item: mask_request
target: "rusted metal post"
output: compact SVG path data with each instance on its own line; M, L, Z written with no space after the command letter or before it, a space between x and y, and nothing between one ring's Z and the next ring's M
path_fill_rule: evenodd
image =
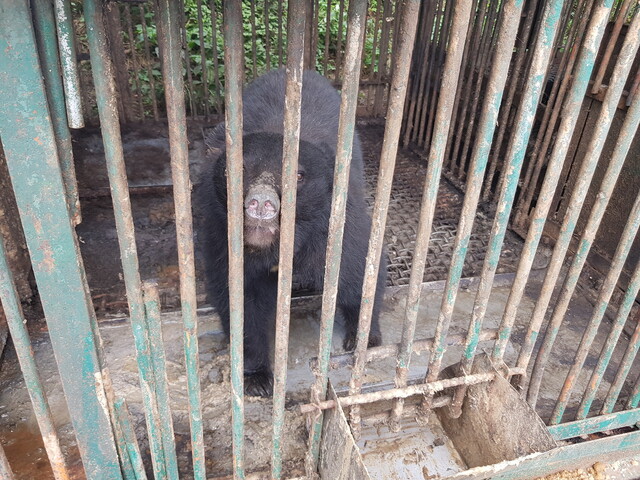
M640 314L636 313L633 323L635 323L635 328L623 357L619 365L618 370L605 399L600 413L601 415L610 414L613 410L617 401L621 391L631 369L633 363L640 347Z
M114 403L114 411L122 433L129 465L131 469L130 477L125 471L125 480L146 480L147 478L134 429L130 419L126 403L123 398L118 398ZM121 457L121 462L124 460Z
M366 0L354 0L349 3L348 24L340 111L331 207L331 214L329 222L322 303L318 360L319 364L316 374L316 380L311 392L312 402L322 401L326 397L328 372L336 305L338 283L341 262L345 215L352 150L353 146L355 126L355 118L359 85L362 46L366 29ZM307 457L307 475L316 471L322 425L322 415L313 418L309 434L309 451Z
M146 69L149 82L150 94L152 105L154 120L159 121L159 114L157 102L155 80L153 74L152 62L149 43L146 20L146 12L143 3L140 6L140 18L142 29L145 58Z
M68 214L63 181L59 168L54 130L50 118L45 89L40 69L28 1L2 0L0 6L0 134L30 256L66 399L73 406L75 414L71 418L87 476L93 478L122 479L107 400L107 373L103 371L99 355L100 340L76 236ZM64 287L64 295L59 294Z
M616 45L619 35L626 19L627 13L631 4L631 0L624 0L618 9L616 21L610 35L606 49L600 61L600 65L597 72L592 87L591 92L593 95L600 93L601 86L614 49ZM627 32L625 39L629 34Z
M405 5L401 27L400 44L396 53L398 57L392 81L386 116L387 120L380 161L370 237L364 277L362 300L359 319L356 348L354 354L354 363L350 383L350 395L358 394L361 389L366 362L366 354L381 256L384 242L384 236L394 170L397 155L403 107L405 102L406 92L420 4L420 0L412 0ZM356 439L360 421L359 410L356 406L350 410L351 427Z
M494 347L493 359L497 361L503 358L519 304L520 304L547 216L562 169L562 167L577 120L579 111L586 91L599 45L602 38L613 0L604 0L594 7L589 27L583 43L570 92L563 107L563 116L554 148L548 166L546 176L540 191L535 209L517 270L516 275L507 303L500 328L500 336Z
M453 107L456 91L452 89L445 89L440 96L436 116L433 138L430 149L426 179L424 187L413 261L410 279L400 351L398 355L395 382L398 388L406 387L422 288L422 284L438 189ZM456 2L452 27L442 82L446 85L455 85L459 75L466 36L472 10L473 0ZM397 399L391 420L393 429L397 427L404 405L404 400Z
M43 385L38 374L36 363L19 298L7 259L3 240L0 236L0 300L8 325L20 366L31 401L46 451L56 480L69 480L69 475L49 406Z
M304 58L305 9L304 0L295 0L289 5L287 60L287 73L283 135L282 182L278 276L278 289L276 311L276 323L273 402L273 442L271 471L272 479L280 479L282 474L282 438L284 422L290 315L295 226L298 162Z
M180 276L180 292L183 326L183 336L189 405L189 414L194 472L195 479L206 479L199 369L195 258L193 239L193 223L191 209L191 186L189 165L185 99L181 57L182 50L179 40L179 14L176 3L169 0L160 0L158 13L162 28L159 37L163 52L163 60L162 64L165 89L171 160L173 192L175 213L179 272Z
M244 382L243 335L244 307L243 210L243 186L242 87L244 50L241 2L224 2L225 79L225 112L227 165L229 272L230 330L231 384L233 458L233 467L234 479L245 479L244 464Z
M81 88L77 69L73 22L70 0L55 0L55 8L57 32L66 104L66 114L69 127L74 129L83 128L84 125Z
M70 133L68 123L63 91L63 86L59 64L57 36L53 9L50 2L41 0L33 0L31 3L34 26L44 80L51 117L57 142L59 163L64 183L69 213L75 225L81 223L81 214Z
M560 424L576 380L583 366L603 318L625 262L632 247L633 241L640 226L640 194L638 194L622 234L608 273L599 292L598 298L588 324L585 329L573 363L567 375L550 420L550 425Z
M562 268L564 258L569 247L587 194L628 76L640 43L640 15L637 15L630 27L625 42L620 52L600 111L579 171L576 176L576 180L545 277L541 292L538 298L518 360L518 366L527 367L541 326ZM624 160L622 156L614 156L607 173L612 176L605 175L603 182L604 191L598 196L582 238L568 274L565 279L557 305L547 329L543 344L537 355L528 392L528 400L531 405L535 405L543 374L553 345L596 233ZM599 217L594 217L594 212L598 213Z
M631 309L640 290L640 262L638 262L635 269L617 313L611 329L605 344L602 349L598 362L592 374L587 387L580 404L576 416L576 420L586 419L600 384L625 325Z

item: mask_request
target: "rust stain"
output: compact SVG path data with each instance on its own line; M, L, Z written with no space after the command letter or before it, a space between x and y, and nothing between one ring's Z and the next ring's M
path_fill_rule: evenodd
M44 255L44 257L41 263L42 266L47 273L51 273L55 267L55 262L53 258L53 252L51 247L48 241L44 241L42 245L41 249Z
M40 139L39 137L34 137L34 141L40 145L43 145L43 143Z

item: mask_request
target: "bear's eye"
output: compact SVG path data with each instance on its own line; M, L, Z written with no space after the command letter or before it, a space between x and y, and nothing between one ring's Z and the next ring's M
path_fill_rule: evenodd
M304 172L299 171L297 174L297 179L298 183L302 183L304 180Z

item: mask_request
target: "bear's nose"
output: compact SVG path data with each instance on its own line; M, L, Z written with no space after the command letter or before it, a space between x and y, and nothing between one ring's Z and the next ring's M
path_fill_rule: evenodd
M253 218L261 220L269 220L275 217L279 211L279 200L275 192L263 191L257 191L253 189L250 190L245 199L245 210L247 215Z

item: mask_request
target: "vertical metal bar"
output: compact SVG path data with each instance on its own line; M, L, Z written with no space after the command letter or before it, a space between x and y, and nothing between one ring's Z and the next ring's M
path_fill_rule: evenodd
M324 53L323 64L323 75L326 77L328 73L327 71L329 55L329 48L331 36L331 0L327 0L326 24L325 37Z
M627 378L639 349L640 349L640 314L636 313L633 323L635 323L635 328L623 357L618 367L615 378L611 385L603 404L600 414L603 415L611 413L614 408L625 381Z
M187 76L188 95L190 110L190 115L193 117L197 115L197 108L195 102L195 94L191 64L191 59L189 46L187 40L186 18L185 1L183 0L179 0L180 14L182 38L182 48Z
M555 126L563 108L563 104L567 90L573 77L572 73L580 48L580 42L587 26L592 5L595 0L589 0L584 6L581 17L579 22L573 22L577 25L573 38L573 43L569 42L565 49L559 69L564 74L561 82L555 82L541 122L545 133L538 132L534 147L524 179L523 188L515 213L514 224L522 224L525 218L529 216L529 209L537 189L539 175L547 159L547 152L555 131Z
M0 299L23 375L47 454L56 480L69 480L69 475L63 454L60 448L59 440L51 414L43 385L38 374L34 356L19 298L8 262L3 239L0 236Z
M163 52L163 60L162 64L167 110L175 213L179 272L180 276L180 292L183 326L183 336L187 382L194 477L199 480L206 478L201 402L199 367L195 259L193 240L193 223L191 209L191 184L189 173L188 145L184 87L184 81L182 73L181 48L179 41L179 14L176 3L168 0L160 0L158 4L160 21L162 28L159 37Z
M538 2L537 0L530 3L525 23L519 36L520 44L516 51L516 62L509 80L509 89L506 99L503 103L498 121L498 132L496 140L494 143L494 151L490 158L482 196L482 201L488 201L491 196L491 187L493 183L496 168L501 158L500 152L502 147L504 136L507 130L514 97L520 83L525 63L525 61L528 57L527 43L530 36L537 9ZM510 142L514 141L517 137L512 134ZM558 26L552 26L554 32ZM506 172L506 168L503 166L502 170Z
M242 104L243 58L244 54L242 14L240 2L224 2L225 79L225 109L227 165L229 272L230 324L231 387L232 417L233 461L234 478L243 480L245 476L244 467L244 435L243 322L244 317L243 216L243 146L242 127L243 123Z
M625 42L621 50L599 113L597 121L579 171L576 176L576 180L545 277L520 353L517 365L524 368L528 366L535 343L563 265L563 260L570 245L578 219L612 122L626 81L640 44L640 14L634 20L630 26ZM528 392L528 400L531 405L535 405L543 374L553 345L594 238L624 159L619 156L611 158L617 163L610 164L611 177L605 176L602 185L609 190L598 196L587 225L560 294L555 310L547 328L543 344L537 355ZM593 217L594 211L601 216Z
M73 22L70 0L55 0L55 5L57 32L66 104L66 114L69 127L76 129L84 127L84 121L82 113L82 101L81 88L77 69Z
M487 87L482 112L471 161L462 210L447 280L443 295L432 347L426 381L431 382L437 380L440 373L442 361L446 347L446 339L452 317L465 259L482 187L483 180L503 93L521 15L523 0L509 0L501 6L504 21L499 32L495 54ZM462 362L463 372L468 375L474 356L464 355ZM472 326L469 331L476 342L481 328ZM433 398L428 395L422 405L429 409Z
M599 93L601 88L603 79L610 61L613 51L615 47L631 3L631 0L624 0L618 9L616 21L610 35L606 49L600 61L600 65L592 85L591 93L595 95ZM625 37L628 36L628 32Z
M264 0L264 13L265 35L265 56L266 70L270 72L271 66L271 54L270 49L271 49L270 26L270 15L269 8L270 10L269 0Z
M124 5L125 20L129 42L129 46L131 53L131 58L133 69L133 82L137 97L140 116L140 121L143 121L145 117L145 112L143 102L143 97L140 85L140 80L139 76L140 68L138 60L138 55L133 29L132 18L129 5Z
M285 99L287 107L284 112L281 207L278 277L278 288L276 312L275 358L274 367L273 417L273 441L271 470L273 479L280 479L282 474L282 450L281 446L284 422L290 315L295 225L297 182L304 56L305 9L304 0L296 0L289 6L287 61L287 75Z
M39 0L35 0L31 2L35 33L40 57L41 66L44 76L44 83L48 94L47 98L53 126L56 138L59 162L64 183L68 207L71 218L76 225L81 222L81 214L71 141L71 137L68 124L59 64L56 30L53 8L50 2Z
M167 478L177 480L178 472L173 425L169 401L168 382L167 378L163 339L161 327L160 304L156 282L143 282L143 294L144 298L151 358L153 367L155 382L158 411L158 423L160 427L161 442L166 466ZM163 32L167 31L163 27Z
M629 314L637 296L640 291L640 262L638 262L614 321L610 332L605 344L602 349L598 362L592 374L576 415L576 420L586 419L601 381L608 366L613 353L624 327Z
M510 335L518 307L522 298L534 258L562 168L561 167L565 158L592 70L599 45L603 35L609 13L613 0L604 0L595 6L587 33L583 43L570 92L563 107L563 116L554 148L548 166L546 176L539 194L536 206L517 270L516 275L507 303L499 331L499 337L494 346L493 356L494 360L502 360Z
M324 400L326 394L330 354L342 251L342 246L351 157L354 138L356 112L363 42L366 29L367 0L354 0L349 3L348 24L341 102L334 176L326 255L321 317L318 362L316 380L311 392L312 402ZM307 460L308 473L315 472L319 453L319 444L323 417L321 413L313 419L309 434L309 454Z
M134 429L129 417L127 406L123 398L118 398L114 403L114 408L117 420L120 426L126 446L126 452L133 474L130 478L125 475L125 480L146 480L147 478Z
M608 273L600 290L595 306L588 324L584 332L573 363L567 375L550 420L551 425L560 423L570 397L576 379L581 370L605 313L609 302L625 263L640 225L640 194L638 194L622 234Z
M423 194L408 293L401 343L398 354L395 383L397 388L406 387L422 288L422 284L438 189L453 107L456 93L455 89L444 89L441 94L436 115L433 138L430 149L426 178ZM473 0L457 1L455 7L452 28L442 81L444 85L454 85L459 76L467 31L472 13ZM395 403L390 421L393 427L398 424L404 405L404 399L398 399Z
M356 348L354 352L354 364L350 381L350 395L358 394L361 390L366 363L366 353L372 316L380 263L384 241L385 228L397 153L408 79L420 5L420 0L411 0L405 5L401 25L400 44L394 54L397 55L396 66L393 76L386 116L387 120L380 161L372 223L362 291L362 301L359 318ZM350 411L351 427L357 439L360 424L359 407L354 405Z
M159 121L159 115L156 94L155 80L153 74L152 62L150 52L146 20L146 14L144 4L140 4L140 13L143 37L147 76L149 80L150 94L152 105L154 120Z
M210 10L212 29L212 51L214 75L214 85L216 97L215 99L216 111L218 114L222 112L221 98L222 92L222 86L220 80L219 70L218 49L217 41L218 37L218 26L216 0L210 0L209 4Z
M201 60L201 68L203 95L204 111L205 117L208 117L210 112L209 99L209 90L208 73L207 58L205 48L205 41L202 10L202 0L196 0L197 16L200 45L199 45Z
M15 478L13 474L12 470L7 459L2 445L0 445L0 479L5 480L14 480Z
M26 239L66 398L76 414L71 417L87 477L121 479L121 473L106 399L104 377L98 356L99 338L92 327L96 322L76 237L68 213L63 182L59 168L54 133L50 118L27 1L2 0L0 6L0 134Z

